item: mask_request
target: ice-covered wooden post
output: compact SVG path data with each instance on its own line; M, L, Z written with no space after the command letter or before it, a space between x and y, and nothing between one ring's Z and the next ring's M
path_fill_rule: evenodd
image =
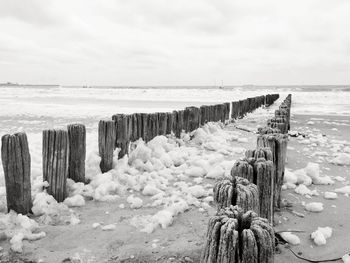
M70 178L76 182L81 182L85 183L85 170L86 148L86 127L82 124L71 124L67 126L68 131L69 145L69 153L68 174L68 178Z
M30 177L31 161L26 133L17 133L13 135L6 135L2 136L1 154L3 169L5 178L7 205L7 211L13 210L18 213L27 214L31 212L32 205L31 192L31 184Z
M68 136L68 132L65 130L43 130L43 143L42 147L43 165L43 180L48 182L49 186L47 190L58 202L62 202L66 197L66 181L68 173L68 153L69 149Z
M101 158L100 166L101 170L103 173L108 171L112 169L113 163L113 153L115 148L116 134L116 125L115 121L104 120L100 120L99 122L98 131L98 136L99 154Z

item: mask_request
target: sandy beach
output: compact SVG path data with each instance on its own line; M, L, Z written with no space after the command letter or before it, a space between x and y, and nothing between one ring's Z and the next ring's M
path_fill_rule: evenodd
M151 215L159 212L159 207L146 207L152 203L151 196L145 196L139 192L129 191L112 202L86 201L85 206L72 208L80 221L79 225L71 225L62 224L59 220L50 224L42 225L39 230L46 232L46 237L33 242L23 241L23 254L18 254L10 251L10 243L6 240L2 240L0 244L3 249L1 262L62 262L75 262L74 258L79 259L83 262L199 262L208 220L216 211L215 205L209 198L206 207L202 199L208 198L216 180L197 176L174 179L172 183L183 182L189 185L199 185L205 189L203 196L199 195L188 208L174 217L173 222L164 229L158 227L150 234L142 232L142 221L138 222L140 226L131 223L133 219L137 218L141 215ZM313 144L295 137L290 137L288 145L287 163L286 167L289 172L305 168L309 162L319 163L320 169L320 174L329 176L333 179L338 176L344 178L343 183L335 180L333 185L314 185L308 186L311 191L317 189L318 196L303 196L290 189L283 191L283 198L289 202L292 207L284 208L275 214L275 231L296 230L304 232L295 234L300 238L300 244L295 246L286 245L302 256L315 260L340 257L347 253L348 235L350 229L348 224L349 212L347 208L349 201L349 197L339 193L336 200L326 200L323 196L325 191L330 191L348 184L350 178L349 166L339 166L330 163L333 153L332 148L336 142L341 142L344 147L350 143L346 141L350 134L350 123L348 117L301 115L292 115L291 128L292 133L296 131L311 137L321 134L324 141L321 147L317 141ZM256 134L237 128L242 128L254 131L265 124L267 119L272 116L275 105L269 109L259 109L245 118L227 125L220 131L226 134L226 142L233 151L228 154L223 154L224 158L220 160L228 165L226 175L234 161L243 157L244 149L254 149L256 145ZM322 246L316 246L310 238L310 234L320 227L330 226L333 230L332 238L327 239L327 244ZM275 258L275 262L301 262L283 245L279 245ZM188 141L184 145L195 150L197 155L205 159L216 151L206 149L192 141ZM324 210L318 213L306 212L302 202L323 202ZM126 199L132 193L143 200L143 206L138 209L130 209ZM112 229L103 232L102 227L113 225ZM295 215L291 210L296 211L300 216ZM101 224L94 228L95 223Z

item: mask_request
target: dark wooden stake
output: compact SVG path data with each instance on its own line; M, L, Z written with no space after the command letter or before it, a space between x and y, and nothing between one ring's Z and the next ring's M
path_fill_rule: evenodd
M47 190L58 202L62 202L66 197L66 181L68 173L68 152L69 148L68 137L68 132L65 130L43 130L43 145L42 149L43 163L43 180L48 182L49 186Z
M72 124L67 126L68 131L69 145L69 153L68 174L68 178L70 178L76 182L81 182L85 183L85 170L86 148L86 127L82 124Z
M1 156L5 179L7 203L7 211L13 210L18 213L27 214L31 212L32 205L30 173L31 167L31 161L26 133L17 133L13 135L6 135L2 136Z
M108 121L100 120L99 122L98 131L98 135L99 153L101 160L100 167L102 172L104 173L112 169L113 165L113 153L115 148L116 134L116 125L114 121Z

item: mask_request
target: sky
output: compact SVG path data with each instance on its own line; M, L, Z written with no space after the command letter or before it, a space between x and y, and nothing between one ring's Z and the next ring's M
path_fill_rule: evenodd
M10 82L41 84L46 83L66 85L129 85L133 86L168 85L241 85L245 84L266 85L295 85L350 84L350 0L144 0L0 0L0 82Z

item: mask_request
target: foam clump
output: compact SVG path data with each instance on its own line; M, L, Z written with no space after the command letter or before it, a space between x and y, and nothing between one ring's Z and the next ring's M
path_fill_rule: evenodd
M328 192L327 190L324 194L324 198L327 199L333 200L338 198L338 197L337 193L333 192Z
M316 245L320 246L321 245L325 245L327 241L325 240L332 236L332 228L328 227L318 227L318 229L311 234L311 237Z
M308 211L313 212L319 212L323 211L323 203L319 202L310 202L312 203L308 203L305 205L305 209Z
M65 204L69 207L80 207L85 205L85 201L84 197L78 194L71 197L67 197L64 201L64 205Z
M130 195L127 199L128 204L129 202L130 208L135 209L141 208L143 204L143 200L137 197L135 197L132 195Z
M335 158L333 158L330 162L336 165L347 166L349 166L350 164L350 154L348 153L338 153Z
M39 224L35 220L31 219L24 215L15 213L14 211L10 211L10 213L6 214L2 214L0 217L0 229L4 231L7 238L10 238L11 250L18 253L23 253L23 240L27 240L34 241L42 238L46 236L46 232L40 231Z
M283 232L279 234L281 235L281 237L287 242L292 245L299 245L300 243L300 239L297 235L293 234L290 232Z

